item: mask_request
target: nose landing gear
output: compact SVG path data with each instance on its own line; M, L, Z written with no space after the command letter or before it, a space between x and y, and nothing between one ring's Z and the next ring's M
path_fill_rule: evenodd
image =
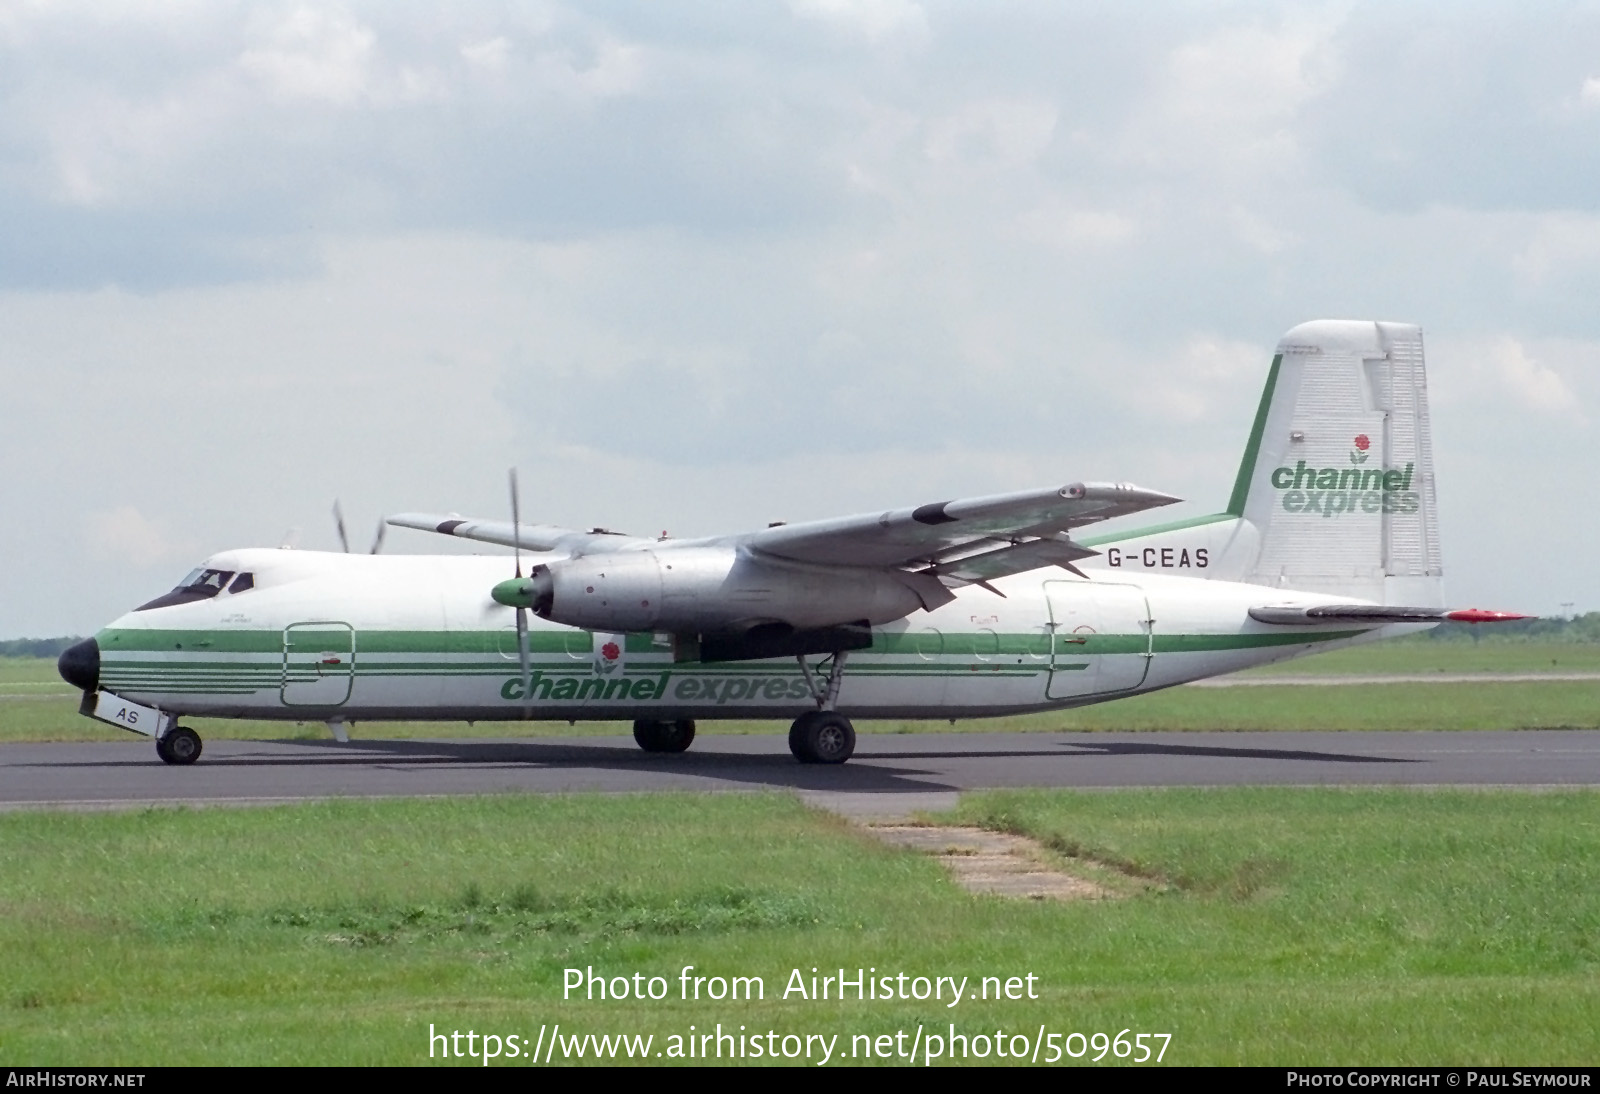
M156 740L156 750L160 759L169 764L176 765L191 765L198 759L202 751L202 740L196 732L184 726L175 726Z

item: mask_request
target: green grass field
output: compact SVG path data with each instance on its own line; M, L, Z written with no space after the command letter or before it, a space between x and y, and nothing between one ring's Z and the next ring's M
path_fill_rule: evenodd
M1385 674L1408 675L1428 673L1555 673L1600 672L1600 643L1541 641L1501 642L1440 642L1412 639L1402 639L1353 647L1246 671L1251 675L1297 674Z
M1064 854L1147 879L1138 896L1068 905L971 896L953 887L933 860L883 846L840 821L777 795L506 796L427 801L348 801L287 808L0 814L0 1057L12 1064L425 1063L430 1027L533 1037L558 1021L566 1034L651 1034L656 1052L689 1029L836 1035L846 1060L855 1035L924 1031L1022 1034L1171 1033L1167 1064L1592 1063L1600 1049L1600 880L1593 851L1600 833L1600 794L1576 792L1243 789L968 795L961 819L1035 835ZM1037 998L959 1003L781 998L793 969L966 977L1033 977ZM672 992L660 1002L562 1000L563 969L592 967L608 976L661 976ZM707 976L761 976L762 1001L678 1000L683 965Z
M1350 686L1282 686L1218 689L1180 688L1074 710L960 722L961 731L1308 730L1448 730L1538 728L1600 728L1600 680L1550 682L1403 683ZM1380 657L1387 673L1399 674L1498 672L1518 673L1600 671L1600 645L1539 643L1483 645L1400 642L1328 653L1253 672L1375 673ZM49 659L0 658L0 741L129 740L131 735L77 714L77 694L60 681ZM406 722L357 724L352 735L380 738L575 736L630 733L626 723L503 722L493 723ZM261 739L328 736L323 724L198 718L184 720L208 739ZM705 734L781 733L787 729L780 721L707 722L699 726ZM946 722L859 721L860 732L930 732L950 728Z

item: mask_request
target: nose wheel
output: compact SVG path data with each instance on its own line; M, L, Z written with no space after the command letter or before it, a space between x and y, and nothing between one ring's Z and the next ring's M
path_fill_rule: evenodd
M169 765L192 765L202 753L202 740L196 732L186 727L176 726L156 740L156 750L160 759Z

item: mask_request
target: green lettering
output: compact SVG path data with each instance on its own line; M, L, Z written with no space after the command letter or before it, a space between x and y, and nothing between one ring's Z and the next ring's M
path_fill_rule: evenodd
M619 698L626 699L630 698L631 681L624 677L618 676L606 682L602 699L611 700Z
M1337 485L1341 489L1347 490L1360 487L1362 476L1361 468L1348 468L1341 472Z
M641 678L635 681L633 688L633 699L641 701L650 701L659 700L665 693L670 673L664 671L654 678Z
M1284 495L1282 505L1285 511L1293 513L1301 512L1305 506L1306 496L1304 492L1299 490L1292 490Z
M1383 472L1379 469L1373 468L1362 472L1360 484L1360 489L1367 490L1382 489Z
M529 695L535 698L548 699L551 694L551 682L543 678L542 670L534 670L529 677ZM519 701L524 698L523 683L521 677L513 677L505 682L500 690L501 697L510 701Z
M1270 481L1272 486L1279 489L1288 489L1293 477L1293 471L1287 467L1278 467L1272 472Z
M1363 512L1370 513L1377 513L1380 509L1385 496L1380 493L1363 493L1360 498L1360 507Z
M568 676L555 686L551 693L551 698L562 700L569 700L577 697L579 686L577 678Z
M1298 489L1316 486L1316 469L1307 467L1304 460L1298 460L1292 483L1293 488Z
M687 676L679 679L674 689L674 698L682 700L688 700L696 698L698 694L698 680L691 676Z
M1316 488L1324 490L1335 489L1339 487L1339 470L1335 468L1327 468L1318 472L1315 484Z
M1409 490L1411 485L1414 463L1407 463L1401 485L1401 490Z
M1395 491L1400 489L1402 476L1402 472L1396 469L1392 469L1384 472L1382 478L1382 488L1386 491Z

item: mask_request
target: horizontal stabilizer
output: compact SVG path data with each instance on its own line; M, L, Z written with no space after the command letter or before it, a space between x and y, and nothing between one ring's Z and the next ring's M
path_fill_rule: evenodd
M1261 623L1280 625L1301 625L1311 623L1365 623L1375 625L1390 623L1438 623L1447 621L1473 623L1512 621L1531 617L1522 614L1476 609L1456 609L1359 604L1325 604L1308 607L1280 606L1253 607L1248 610L1249 617Z

